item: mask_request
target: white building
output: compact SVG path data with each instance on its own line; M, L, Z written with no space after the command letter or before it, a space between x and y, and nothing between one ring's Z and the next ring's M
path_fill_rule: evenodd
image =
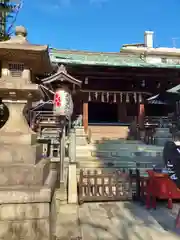
M153 46L154 38L153 40L154 34L154 32L150 31L145 31L144 36L144 43L142 44L127 44L123 45L120 51L128 53L141 55L141 58L143 58L147 61L146 62L154 64L165 63L175 65L180 65L180 48L172 48L162 47L154 48Z

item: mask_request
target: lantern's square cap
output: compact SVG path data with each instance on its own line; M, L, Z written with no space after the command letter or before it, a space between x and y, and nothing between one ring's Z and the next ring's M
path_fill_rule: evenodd
M27 63L29 67L33 69L36 73L41 73L48 72L52 70L51 62L50 61L48 49L48 45L42 45L30 44L28 40L27 39L27 31L25 27L21 26L17 26L15 29L15 36L12 36L9 40L0 42L0 59L10 61L22 62L26 64Z

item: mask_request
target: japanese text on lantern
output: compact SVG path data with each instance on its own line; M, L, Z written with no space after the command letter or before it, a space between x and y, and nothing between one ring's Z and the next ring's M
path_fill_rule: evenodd
M61 99L59 93L55 93L54 102L54 103L56 107L60 107L61 105Z

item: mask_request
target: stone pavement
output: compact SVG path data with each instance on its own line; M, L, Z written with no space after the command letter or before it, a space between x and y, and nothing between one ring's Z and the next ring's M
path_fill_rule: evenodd
M55 234L57 240L78 240L78 237L81 237L80 224L79 225L78 210L78 206L76 205L66 204L62 204L61 206L60 204L59 211L57 217L56 225Z
M118 202L114 203L113 202L109 203L86 203L80 206L63 204L64 205L60 205L59 210L57 221L55 234L57 240L77 240L78 238L84 240L146 240L159 240L160 237L163 237L163 240L178 240L179 236L174 232L174 228L175 218L171 219L167 217L168 210L164 208L166 210L160 209L151 211L147 211L144 207L133 203L127 202ZM165 225L171 225L170 229L169 227L164 228ZM160 215L158 220L158 215Z
M178 234L180 234L180 229L176 229L175 226L175 220L177 216L178 212L180 208L180 204L178 203L173 203L173 209L171 210L170 211L167 207L167 202L163 204L162 201L160 205L160 202L157 206L157 210L150 210L150 213L164 229L168 231L174 232Z

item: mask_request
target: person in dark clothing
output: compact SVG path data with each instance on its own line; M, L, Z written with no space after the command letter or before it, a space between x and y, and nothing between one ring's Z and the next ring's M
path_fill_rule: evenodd
M167 170L167 172L172 180L175 181L176 184L179 189L180 187L180 147L176 145L173 141L170 141L165 144L163 152L163 157L165 165L165 167Z

